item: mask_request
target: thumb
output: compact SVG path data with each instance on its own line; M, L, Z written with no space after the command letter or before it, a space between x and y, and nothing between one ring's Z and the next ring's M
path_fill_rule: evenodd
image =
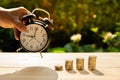
M14 36L16 40L19 40L20 32L19 30L18 32L18 29L14 27L13 30L14 28Z
M27 29L25 25L24 25L22 21L18 20L16 20L15 23L15 28L16 28L21 32L25 32Z

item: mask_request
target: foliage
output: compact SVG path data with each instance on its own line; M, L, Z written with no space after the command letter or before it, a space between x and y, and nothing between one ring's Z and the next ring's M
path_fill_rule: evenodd
M47 52L48 51L49 52L60 53L64 53L65 51L65 49L61 47L58 47L54 48L48 48Z
M66 52L80 52L80 48L79 45L78 45L74 43L67 43L64 47Z
M118 52L120 47L120 23L120 0L29 0L31 1L25 0L0 0L0 5L3 7L7 8L11 8L21 6L27 7L26 8L31 11L35 8L39 7L45 9L50 12L52 18L54 22L54 31L51 31L51 43L49 47L50 50L50 48L54 50L59 50L63 51L58 47L63 47L66 51L73 52L88 52L86 51L94 52L98 51L99 52L103 51L112 52ZM70 41L70 37L74 34L76 34L79 33L82 35L82 38L80 42L78 43L77 44ZM0 44L4 44L4 40L10 41L8 40L10 39L6 39L4 38L6 37L1 35L8 32L4 29L0 29ZM117 36L105 40L104 36L106 35L103 35L109 32ZM13 33L11 33L9 34L13 36ZM93 45L94 43L95 47L93 49ZM14 37L12 37L12 40L14 40ZM42 14L39 15L43 16Z

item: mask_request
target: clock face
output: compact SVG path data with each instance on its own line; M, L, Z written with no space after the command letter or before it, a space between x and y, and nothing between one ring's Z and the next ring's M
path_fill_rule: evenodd
M30 24L25 27L27 27L27 31L26 32L22 32L20 35L20 41L23 48L28 51L34 52L41 51L47 46L49 38L48 40L48 33L46 29L40 25L38 24Z

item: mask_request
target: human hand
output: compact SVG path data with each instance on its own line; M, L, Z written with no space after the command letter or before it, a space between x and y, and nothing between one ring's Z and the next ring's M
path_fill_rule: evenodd
M0 8L0 26L4 28L13 28L14 30L14 35L16 40L19 40L19 33L22 32L26 31L26 28L22 20L22 17L25 15L30 14L32 13L25 8L23 7L17 7L19 8L14 8L8 9Z

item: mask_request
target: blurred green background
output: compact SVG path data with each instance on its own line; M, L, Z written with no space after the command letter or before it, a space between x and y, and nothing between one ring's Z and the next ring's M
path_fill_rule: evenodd
M54 30L50 30L51 34L51 42L49 46L45 51L50 52L119 52L120 50L120 0L0 0L0 6L6 8L12 8L22 6L26 8L31 11L36 8L41 8L46 10L50 13L54 23ZM14 39L13 29L4 29L0 27L0 47L1 51L6 52L15 52L16 50L19 46L19 42Z

